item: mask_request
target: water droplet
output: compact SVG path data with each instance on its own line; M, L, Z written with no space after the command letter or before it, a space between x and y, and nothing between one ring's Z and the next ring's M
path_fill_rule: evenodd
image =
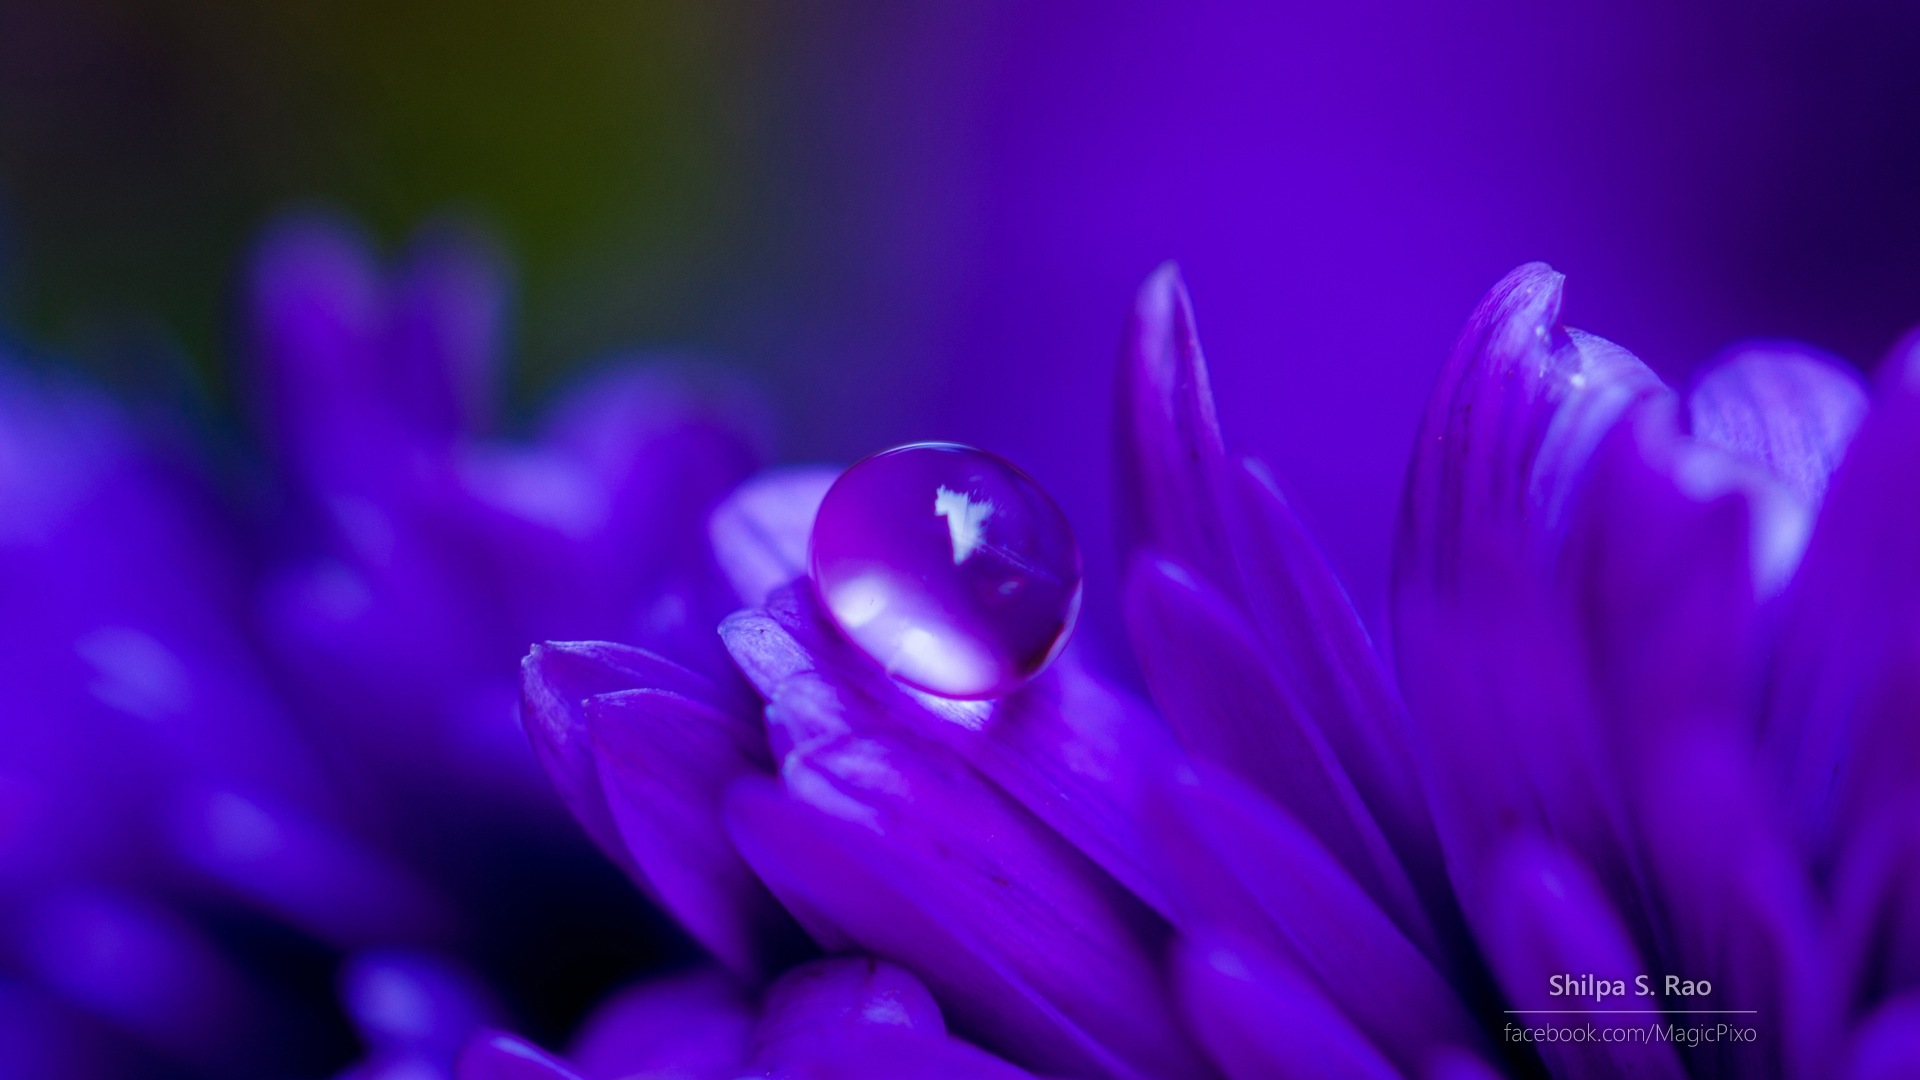
M1035 481L1000 457L954 443L917 443L880 452L855 464L836 480L820 506L811 537L811 570L822 602L841 630L897 679L919 689L953 699L1004 697L1042 671L1065 644L1078 613L1082 582L1081 556L1066 516Z

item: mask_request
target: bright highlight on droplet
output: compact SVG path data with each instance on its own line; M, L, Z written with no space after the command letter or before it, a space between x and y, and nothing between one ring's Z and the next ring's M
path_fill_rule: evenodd
M821 505L812 532L810 563L817 592L838 628L902 683L955 700L993 698L1010 693L1042 671L1065 644L1078 613L1082 579L1081 556L1066 517L1040 486L1013 465L992 454L953 443L920 443L888 450L859 461L836 480Z
M994 509L991 501L974 502L968 494L942 487L937 488L934 503L934 513L947 519L953 551L953 562L957 566L966 561L980 544L984 533L983 525Z

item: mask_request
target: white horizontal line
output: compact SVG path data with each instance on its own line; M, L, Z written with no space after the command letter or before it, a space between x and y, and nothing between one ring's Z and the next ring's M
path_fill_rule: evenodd
M1747 1009L1649 1010L1622 1009L1616 1010L1569 1010L1533 1009L1531 1010L1504 1010L1505 1015L1546 1014L1598 1015L1633 1014L1678 1015L1756 1015L1758 1010Z

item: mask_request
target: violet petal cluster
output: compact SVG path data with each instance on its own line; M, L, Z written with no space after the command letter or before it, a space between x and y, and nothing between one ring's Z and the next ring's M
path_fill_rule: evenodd
M1143 286L1122 352L1117 425L1126 624L1153 709L1092 672L1076 650L1020 692L992 701L947 701L898 684L827 620L805 575L807 538L829 471L779 470L744 485L709 521L714 557L746 606L719 633L755 695L646 651L595 642L539 645L523 666L523 720L552 779L591 836L740 978L761 979L792 955L796 927L820 949L917 980L959 1037L1037 1074L1122 1077L1665 1076L1898 1076L1920 1058L1915 991L1916 729L1920 696L1920 345L1897 349L1870 390L1845 363L1790 342L1736 346L1677 393L1623 348L1560 323L1561 276L1538 263L1515 270L1481 302L1440 375L1409 468L1392 570L1392 663L1382 657L1269 467L1226 448L1184 287L1170 266ZM1539 1043L1507 1036L1533 1010L1574 1006L1549 989L1560 974L1605 981L1680 976L1755 1031L1751 1042ZM463 1057L462 1077L570 1075L523 1043L492 1035ZM715 1076L790 1074L742 1052ZM781 981L761 1008L791 1004Z
M538 942L594 932L553 914L613 903L571 895L600 866L567 824L517 726L513 664L529 640L558 635L620 637L738 682L711 626L738 604L706 548L707 513L765 458L763 423L750 393L691 366L618 359L567 389L522 438L497 414L511 288L502 262L482 233L446 224L423 227L392 267L349 222L301 213L265 232L243 285L244 390L260 451L223 455L158 414L123 409L98 392L0 358L0 686L0 1060L38 1076L263 1075L324 1056L331 1021L311 1000L344 954L347 1009L377 1058L411 1022L401 1003L432 998L415 984L465 988L457 1021L420 1055L443 1070L474 1023L506 1021L471 975L414 950L468 950L495 964L532 915L549 921ZM426 981L354 975L424 968L442 972ZM359 995L358 984L419 991Z

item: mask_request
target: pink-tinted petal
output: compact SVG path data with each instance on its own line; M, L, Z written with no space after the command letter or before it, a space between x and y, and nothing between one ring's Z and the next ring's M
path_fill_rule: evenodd
M1319 727L1277 677L1240 615L1223 596L1181 566L1166 559L1138 558L1128 577L1126 614L1135 649L1157 703L1190 752L1236 771L1259 786L1316 835L1370 894L1429 945L1433 939L1406 874L1321 733Z
M792 936L792 925L728 842L720 807L726 786L742 775L771 775L772 765L759 723L665 689L633 689L588 697L583 706L601 791L637 877L647 889L702 944L737 973L755 974Z
M736 842L750 863L809 929L823 922L865 951L908 968L930 985L960 1029L1036 1068L1124 1075L1186 1074L1194 1065L1193 1052L1171 1022L1154 955L1164 931L1147 911L1081 855L950 753L906 734L856 733L842 713L848 706L824 683L813 695L782 695L769 709L769 724L789 728L792 750L782 768L784 788L743 780L729 796L729 819Z
M1786 599L1787 610L1768 685L1767 735L1789 780L1791 797L1805 835L1821 850L1830 853L1850 817L1920 783L1920 742L1911 719L1920 705L1920 558L1920 501L1912 496L1920 487L1920 338L1899 349L1883 369L1874 403L1833 476L1811 541Z
M583 712L585 700L600 694L642 687L665 690L698 700L713 700L720 694L705 678L649 652L608 642L550 642L534 646L521 665L521 720L537 756L562 800L594 841L619 865L632 871L632 861L606 806Z
M1422 950L1381 910L1313 837L1279 808L1226 773L1200 766L1200 773L1163 791L1167 805L1151 820L1180 926L1187 932L1211 927L1249 938L1289 962L1398 1064L1411 1069L1436 1046L1472 1046L1479 1040L1473 1022L1447 982Z
M1586 868L1566 852L1540 839L1518 838L1504 845L1487 868L1486 913L1475 929L1513 1012L1506 1018L1515 1025L1581 1027L1615 1018L1582 1015L1579 1010L1661 1006L1634 1003L1635 977L1648 973L1621 921ZM1571 1080L1598 1080L1620 1076L1681 1078L1686 1074L1669 1043L1541 1042L1537 1048L1555 1076ZM1621 996L1553 994L1553 976L1602 979Z
M1812 508L1820 505L1830 478L1867 411L1869 401L1862 380L1850 364L1810 346L1784 340L1742 343L1725 350L1708 365L1687 394L1689 429L1698 440L1763 464Z
M1885 1004L1864 1022L1854 1036L1847 1063L1846 1080L1903 1080L1920 1074L1920 996L1908 995Z
M880 1027L944 1038L947 1028L928 988L909 972L886 962L864 957L823 959L792 970L767 989L752 1037L752 1060L757 1067L773 1068L830 1053L837 1044Z
M699 970L654 979L622 990L595 1008L571 1041L567 1056L584 1080L625 1080L638 1076L669 1076L687 1080L728 1080L741 1075L754 1016L738 984L717 970Z
M1183 939L1176 953L1174 966L1184 1014L1212 1058L1232 1080L1315 1080L1336 1077L1346 1080L1392 1080L1402 1075L1311 982L1252 945L1211 936Z
M710 541L718 564L740 599L751 608L766 604L770 592L807 574L807 556L813 521L820 504L840 470L823 466L797 466L768 470L739 485L713 512L708 523Z
M1354 607L1320 550L1290 506L1277 479L1263 463L1248 456L1229 472L1229 492L1247 604L1266 640L1276 674L1314 719L1391 844L1419 878L1437 874L1440 859L1432 826L1408 749L1410 731L1404 706Z
M453 1080L584 1080L564 1062L518 1036L498 1031L483 1031L476 1034L463 1049L455 1063Z
M1177 267L1169 262L1156 270L1139 291L1122 349L1116 431L1123 553L1149 547L1173 556L1217 583L1233 582L1235 575L1227 528L1220 509L1218 487L1224 460L1224 448L1195 327L1191 305Z

